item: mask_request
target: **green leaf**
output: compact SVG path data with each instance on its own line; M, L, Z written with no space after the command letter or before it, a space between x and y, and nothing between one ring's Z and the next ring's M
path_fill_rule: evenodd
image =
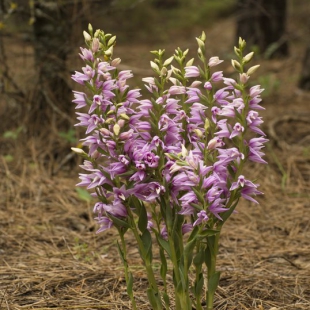
M163 295L162 293L164 301L167 307L169 307L170 303L170 301L169 297L167 293L163 292Z
M117 242L117 248L121 259L124 265L128 263L126 261L124 255L124 254L120 246L118 240Z
M82 200L86 201L87 202L91 202L93 198L92 197L87 190L86 190L82 188L78 187L75 189L77 193L79 198Z
M192 189L196 195L200 203L204 204L205 203L205 199L201 193L201 191L200 193L197 189L196 190L193 186Z
M201 266L202 265L204 261L204 257L205 253L204 251L199 251L201 252L198 252L195 256L193 260L193 264L197 267Z
M133 289L132 291L133 287L133 277L131 272L129 272L128 277L129 275L127 286L127 293L130 297L132 295Z
M215 273L211 275L211 276L208 280L208 292L213 295L215 292L217 288L219 282L220 276L220 271L216 271Z
M228 219L235 209L238 203L239 199L239 197L236 202L225 212L221 213L221 217L223 220L222 224Z
M197 296L201 296L202 291L204 283L204 280L203 275L201 272L198 277L198 281L195 282L195 295Z
M196 237L201 238L217 235L215 234L217 234L221 231L217 230L211 229L206 229L202 231L198 234L198 236Z
M195 226L190 235L188 239L188 243L189 242L193 240L196 239L197 234L199 230L198 226Z
M119 228L128 228L126 229L130 228L130 227L129 223L125 221L120 219L121 218L116 217L109 213L108 215L109 217L112 221L115 226Z
M161 262L160 273L161 277L164 281L166 280L167 268L167 261L165 256L164 251L161 247L160 249L160 258Z
M147 230L147 222L148 224L147 212L144 204L142 202L141 204L140 213L139 215L138 226L142 234Z
M169 243L164 239L159 236L158 239L158 241L160 245L166 252L171 259L171 251Z
M151 305L153 309L161 309L159 308L158 307L158 303L162 304L161 303L159 300L158 302L158 296L156 297L157 294L156 293L152 288L148 288L147 291L147 295Z
M141 234L141 238L146 255L145 259L147 259L150 263L152 260L152 238L150 232L146 229L142 235Z

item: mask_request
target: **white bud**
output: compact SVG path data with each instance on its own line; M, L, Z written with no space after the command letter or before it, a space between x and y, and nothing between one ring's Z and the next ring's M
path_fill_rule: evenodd
M244 63L248 63L253 57L254 56L254 52L252 52L243 57L243 59Z
M91 24L89 22L88 26L88 30L90 34L93 34L93 28Z
M116 136L118 136L120 132L120 128L119 124L116 123L113 127L113 131Z
M231 62L232 66L237 70L239 70L241 67L240 63L236 60L232 59Z
M261 65L255 65L257 66L253 66L249 68L246 74L249 76L253 74L260 66Z
M206 40L206 35L204 31L202 31L202 34L200 38L204 43Z
M98 38L101 31L100 29L97 29L94 34L94 37L97 38Z
M83 149L79 148L71 147L71 150L76 153L82 155L87 155Z
M108 42L108 46L109 46L113 45L116 40L116 36L114 36L110 38Z
M188 151L184 145L182 143L182 152L181 153L183 158L184 158L188 155Z
M200 38L196 38L196 40L200 49L201 47L203 49L205 45L205 44Z
M160 75L161 77L166 75L167 73L167 68L165 67L164 66L161 70Z
M151 61L150 62L151 67L155 72L159 73L160 71L158 66L155 62Z
M166 67L167 66L171 64L174 58L174 56L172 56L166 60L163 65L164 66Z
M120 117L125 120L129 120L130 119L128 115L124 113L120 114Z
M109 47L105 52L105 55L109 57L113 55L113 46Z
M85 41L90 41L91 40L91 36L85 31L83 31L83 34Z
M194 58L191 59L187 62L185 66L188 67L188 66L192 66L194 62Z

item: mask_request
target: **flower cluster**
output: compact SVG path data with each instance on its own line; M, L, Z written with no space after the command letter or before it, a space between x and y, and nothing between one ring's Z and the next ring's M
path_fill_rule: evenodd
M84 127L86 137L81 141L88 149L87 153L80 149L73 149L86 159L81 167L86 171L80 175L81 182L77 186L85 186L98 199L94 207L101 232L115 226L122 237L127 229L132 229L140 246L140 254L147 267L151 260L151 251L146 243L151 243L150 232L154 233L162 252L163 268L166 255L173 261L176 284L188 285L188 276L184 275L189 266L185 257L173 252L188 247L191 254L196 247L196 255L215 255L210 252L211 245L205 246L201 239L204 235L215 247L214 235L218 236L223 224L234 210L240 197L256 202L254 196L261 194L257 185L241 174L245 162L265 163L262 150L267 140L260 126L263 122L257 111L262 110L260 94L263 90L259 85L247 88L249 77L259 66L254 66L245 71L245 66L253 58L253 53L243 56L245 43L241 38L235 50L238 60L232 60L232 65L239 74L239 79L225 78L222 71L213 70L224 61L217 57L205 58L205 34L198 38L198 57L202 65L194 65L194 59L186 60L188 50L177 49L172 57L164 60L164 50L152 51L156 58L150 64L156 76L142 79L149 94L149 99L141 99L140 89L131 89L126 81L134 76L129 70L121 71L117 69L120 59L112 59L115 37L98 30L94 33L91 25L88 32L83 32L87 48L81 48L81 57L85 64L81 72L76 72L71 78L86 88L87 92L74 91L76 108L85 112L77 112L79 123L75 125ZM161 309L156 285L150 279L150 288L155 295L150 300L154 309ZM177 304L189 304L188 288L183 287L187 295L178 297ZM208 280L212 282L217 276L214 268L209 266L207 261L207 267L212 270ZM190 233L187 243L183 246L182 235ZM153 277L151 269L147 269L149 279ZM207 297L209 304L213 299L211 292ZM199 278L194 286L201 287ZM201 295L197 288L196 297ZM198 277L201 271L197 266ZM120 253L126 253L124 247ZM129 272L126 279L130 281ZM166 276L163 272L164 284ZM178 66L172 65L173 60Z

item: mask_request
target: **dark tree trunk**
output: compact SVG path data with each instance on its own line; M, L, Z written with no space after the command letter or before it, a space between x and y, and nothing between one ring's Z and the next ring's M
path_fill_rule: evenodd
M302 68L301 77L299 81L299 87L304 90L310 91L310 45L308 45L308 46L305 53L304 59L302 64Z
M68 73L66 69L66 61L69 50L69 43L71 31L70 14L70 9L68 6L58 5L58 1L54 1L35 2L35 21L33 25L34 41L34 54L38 80L36 89L31 108L29 119L34 130L40 130L41 125L58 127L63 129L68 128L70 121L70 114L73 115L73 105L70 104L72 98L72 92L66 81L68 77Z
M261 54L265 53L265 56L270 57L282 57L288 55L288 45L285 36L286 13L287 7L287 0L238 0L237 10L238 14L237 19L237 38L241 37L246 40L248 46L257 46Z
M159 8L168 9L176 7L179 5L180 5L180 0L153 0L153 5L157 8Z

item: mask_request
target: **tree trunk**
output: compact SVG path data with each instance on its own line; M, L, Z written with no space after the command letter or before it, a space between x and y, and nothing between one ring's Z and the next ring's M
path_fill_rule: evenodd
M35 3L35 21L33 25L34 43L34 54L38 75L37 86L33 100L29 117L30 125L36 131L48 126L52 126L55 128L68 128L70 118L70 114L73 115L73 105L71 105L72 94L71 90L66 81L68 77L68 73L66 69L66 61L69 50L68 42L71 34L70 11L68 7L59 5L57 1L50 1L38 2Z
M237 38L241 37L246 40L247 44L251 47L256 46L259 50L260 53L264 54L268 58L288 56L288 45L285 36L286 13L287 7L287 0L238 0L237 10L238 14L237 19Z
M299 81L299 87L304 90L310 91L310 45L308 45L308 46L305 53L304 59L302 64L302 68L301 77Z

